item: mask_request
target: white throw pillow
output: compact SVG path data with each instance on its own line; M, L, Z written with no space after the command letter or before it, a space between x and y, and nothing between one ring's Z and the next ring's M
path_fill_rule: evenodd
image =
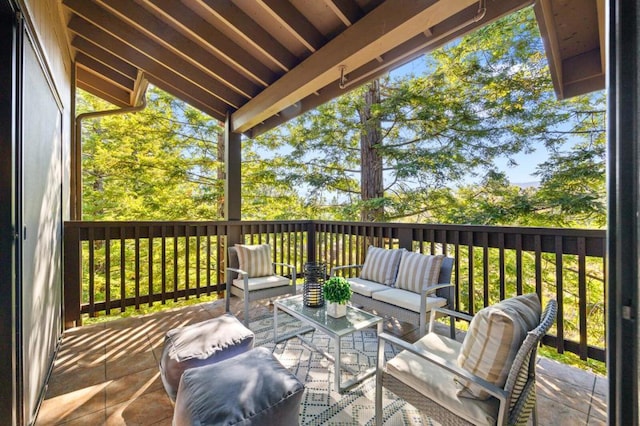
M369 246L366 256L365 262L361 271L360 278L389 286L395 282L399 263L404 249L386 249Z
M445 256L441 255L425 255L418 253L405 251L402 256L396 281L395 287L416 293L420 293L423 285L434 285L438 283L441 266Z
M504 387L510 370L518 351L529 332L539 325L541 313L541 305L537 294L531 293L504 300L496 304L482 309L473 317L461 348L457 361L460 367L481 378L500 387ZM491 397L488 393L480 388L464 381L457 380L459 387L458 395L483 400Z
M273 275L270 244L252 245L235 244L238 256L239 268L247 272L249 278L259 277Z

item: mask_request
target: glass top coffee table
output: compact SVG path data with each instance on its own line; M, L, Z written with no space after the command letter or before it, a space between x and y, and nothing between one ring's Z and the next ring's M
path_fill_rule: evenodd
M326 314L326 305L321 307L308 307L303 304L303 295L299 295L281 299L274 301L274 342L278 343L296 336L308 346L320 353L334 363L335 377L335 388L339 393L343 393L375 373L375 365L360 373L348 366L341 364L340 359L341 346L340 338L360 330L376 325L378 336L382 331L382 318L351 306L347 306L347 315L337 319ZM317 329L329 336L334 342L335 350L333 356L306 339L301 335ZM278 314L281 310L308 325L293 332L278 336ZM355 377L341 384L341 368L349 372Z

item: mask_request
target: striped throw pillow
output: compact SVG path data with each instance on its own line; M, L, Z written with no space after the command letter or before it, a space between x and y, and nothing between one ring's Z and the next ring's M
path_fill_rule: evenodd
M249 278L273 275L272 266L270 244L250 245L234 244L238 254L239 268L245 271L248 273Z
M460 367L479 377L500 387L504 387L509 371L518 351L529 332L539 325L541 313L541 305L537 294L533 293L507 299L479 311L472 320L462 345L457 361ZM459 388L458 395L466 397L484 400L490 398L489 394L480 388L466 381L456 380Z
M364 264L361 271L360 278L382 284L387 285L391 285L395 282L399 263L404 249L386 249L369 246Z
M439 275L444 256L442 255L425 255L418 253L405 251L402 256L400 263L398 274L395 285L396 288L404 289L415 293L419 293L424 285L431 285L438 284Z

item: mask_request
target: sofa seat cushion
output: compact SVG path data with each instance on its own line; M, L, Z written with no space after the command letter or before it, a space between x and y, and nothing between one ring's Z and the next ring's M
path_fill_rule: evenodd
M407 290L389 288L386 290L372 293L372 299L380 301L406 309L415 312L420 313L420 301L421 295ZM442 307L447 305L447 299L442 297L432 296L434 297L428 296L427 299L426 310L427 312L436 307Z
M389 290L389 286L378 283L360 278L349 278L348 281L353 292L367 297L371 297L374 292L385 290Z
M473 374L499 387L504 387L508 374L519 349L528 333L540 323L541 305L537 294L533 293L519 296L504 300L494 305L481 309L474 317L470 324L457 361L458 365ZM489 394L477 386L461 381L459 392L461 396L483 399L489 398Z
M249 291L259 290L264 289L278 287L290 284L290 279L288 278L277 275L272 275L268 276L252 278L248 278ZM240 289L244 289L244 282L241 278L233 280L232 284Z
M466 398L458 395L458 389L454 380L455 375L446 370L407 351L403 351L386 364L387 373L406 384L425 396L436 401L455 414L476 425L494 425L497 421L499 406L498 400L494 398L486 400L481 400ZM415 345L454 364L461 348L461 343L435 333L429 333L415 343Z

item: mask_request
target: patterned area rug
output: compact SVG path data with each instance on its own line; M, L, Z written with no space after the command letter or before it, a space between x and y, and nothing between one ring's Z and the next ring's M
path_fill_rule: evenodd
M334 382L334 364L321 354L305 345L299 338L295 337L275 345L273 331L273 315L252 321L249 328L256 334L256 345L270 348L276 358L306 385L300 415L300 425L375 425L375 376L370 377L349 391L342 394L335 391ZM369 328L342 338L342 362L357 371L363 371L375 365L377 346L376 328ZM385 425L429 425L434 424L428 419L421 415L419 411L409 404L397 398L391 393L384 390L383 401ZM303 335L307 340L311 340L315 346L333 354L334 347L332 340L319 330ZM303 323L281 312L278 317L278 331L279 335L301 328ZM387 345L384 356L389 360L397 353L398 349ZM343 370L342 381L352 378L351 374Z

